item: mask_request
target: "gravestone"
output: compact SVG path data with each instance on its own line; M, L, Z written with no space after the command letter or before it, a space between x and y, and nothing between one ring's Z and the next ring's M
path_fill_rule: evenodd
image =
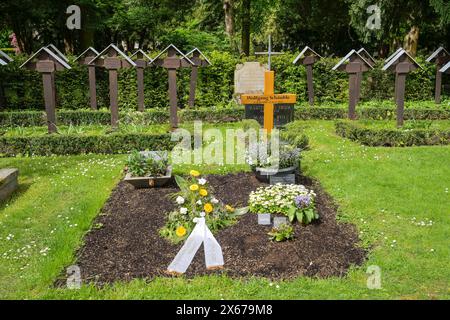
M132 58L136 64L137 82L137 89L138 93L137 97L138 107L138 111L143 112L145 109L144 100L144 71L153 61L143 50L139 49L131 56L131 60Z
M312 49L306 46L300 53L293 62L294 65L298 65L301 64L305 66L307 78L308 100L311 107L314 105L314 96L313 73L313 66L316 62L322 58L319 54L318 54Z
M349 105L348 118L352 120L356 120L356 106L358 102L358 95L360 91L360 80L362 76L362 73L374 68L365 59L354 50L352 50L332 68L333 71L337 70L345 72L349 74Z
M43 47L34 54L19 67L22 68L24 67L30 70L34 70L39 72L42 74L44 93L45 108L47 117L48 133L54 133L57 131L56 120L56 99L55 76L55 72L65 70L71 68L62 58L46 47Z
M84 65L88 66L89 85L90 103L91 109L97 110L97 106L96 85L96 77L95 64L90 64L90 62L99 54L94 48L90 47L79 55L74 61Z
M244 64L240 64L236 65L234 77L234 92L236 95L247 94L262 94L264 91L264 74L267 69L258 62L245 62Z
M273 228L277 229L283 225L289 224L288 223L287 217L274 217L273 222Z
M103 67L108 70L109 78L109 93L110 99L111 121L111 125L113 129L118 128L119 121L118 98L118 70L124 68L136 67L136 64L124 53L116 46L113 44L111 44L101 52L93 59L88 63L95 65L99 67Z
M191 67L196 64L187 57L177 48L172 44L171 44L155 57L154 62L155 65L162 67L168 70L168 76L170 108L170 117L171 129L174 130L178 127L178 119L177 112L178 106L177 91L177 87L176 80L177 70L181 68ZM161 56L167 52L167 57L163 58Z
M190 84L189 101L188 106L192 108L195 104L195 93L197 84L198 74L198 67L204 67L212 65L207 58L197 47L193 49L185 55L195 64L191 68Z
M407 74L419 68L423 68L404 50L400 49L397 54L389 59L387 63L383 66L382 70L384 71L388 70L395 73L395 99L397 106L397 126L399 127L403 126L404 118L404 102L405 94L406 78Z
M259 213L258 215L257 213L258 224L261 225L271 225L271 214L269 213Z
M270 184L273 185L277 184L279 183L284 185L287 184L295 184L295 174L285 174L283 175L274 175L270 176Z
M435 101L436 105L441 103L442 80L442 72L440 71L446 64L450 62L450 55L448 51L442 47L440 47L429 57L428 57L426 61L429 62L433 62L436 64L437 72L436 70L435 91Z

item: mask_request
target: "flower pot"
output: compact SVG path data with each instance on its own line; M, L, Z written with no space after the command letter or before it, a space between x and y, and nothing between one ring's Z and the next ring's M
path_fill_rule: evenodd
M171 179L172 177L172 167L168 165L165 176L149 177L133 177L132 178L131 173L127 173L124 179L124 180L132 185L136 188L152 188L165 186Z
M256 178L261 182L268 183L270 183L270 177L272 176L281 177L286 176L292 174L296 174L298 169L298 166L291 166L291 167L280 169L274 169L257 167L253 170L255 173Z

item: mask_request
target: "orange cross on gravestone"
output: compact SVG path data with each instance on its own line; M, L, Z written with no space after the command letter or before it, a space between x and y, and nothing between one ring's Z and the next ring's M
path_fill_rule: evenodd
M296 94L274 94L274 80L275 76L274 71L270 71L271 65L271 58L272 54L280 54L272 52L271 43L271 38L269 35L269 45L268 52L260 53L255 54L268 54L269 70L265 71L264 94L247 94L241 95L241 103L245 105L250 104L248 105L264 104L264 129L266 129L269 134L274 127L274 104L294 104L296 101Z

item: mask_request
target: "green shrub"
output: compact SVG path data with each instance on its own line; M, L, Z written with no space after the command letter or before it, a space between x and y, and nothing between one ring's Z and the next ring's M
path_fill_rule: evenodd
M409 146L432 145L443 145L450 144L450 129L446 130L430 129L408 129L404 130L396 129L386 129L372 128L350 121L338 121L335 125L336 133L341 136L368 146L400 147Z
M137 134L132 133L126 134L113 133L108 135L88 135L84 136L64 134L57 134L37 136L17 137L0 137L0 154L3 156L14 156L18 155L34 156L64 155L96 153L99 154L117 154L126 153L135 150L171 150L175 144L171 140L170 134L145 134L141 133Z

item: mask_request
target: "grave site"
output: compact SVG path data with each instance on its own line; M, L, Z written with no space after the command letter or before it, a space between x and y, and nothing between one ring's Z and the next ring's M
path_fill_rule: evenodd
M333 14L321 7L321 17L305 13L307 21L314 22L314 32L305 21L292 21L291 12L297 12L307 1L271 1L271 19L253 1L226 1L216 4L211 1L160 3L131 1L136 11L125 5L106 9L89 0L80 10L98 9L98 21L90 20L89 31L56 24L46 29L38 22L54 13L39 16L37 7L27 8L36 20L27 37L15 28L16 24L0 23L0 299L171 299L192 300L401 299L449 299L450 164L450 60L447 16L428 2L419 6L442 31L414 39L415 24L407 20L380 27L397 33L387 37L377 29L366 29L366 8L356 17L357 6L340 0ZM353 21L343 26L336 22L333 36L326 35L327 21L322 16L333 17L339 13ZM6 3L0 17L20 21L12 4ZM55 10L67 15L61 3ZM285 30L287 26L295 28L296 35ZM243 20L231 25L230 18ZM405 5L403 10L420 10ZM406 36L400 30L412 29ZM395 10L387 6L381 12ZM142 12L156 14L150 18Z

